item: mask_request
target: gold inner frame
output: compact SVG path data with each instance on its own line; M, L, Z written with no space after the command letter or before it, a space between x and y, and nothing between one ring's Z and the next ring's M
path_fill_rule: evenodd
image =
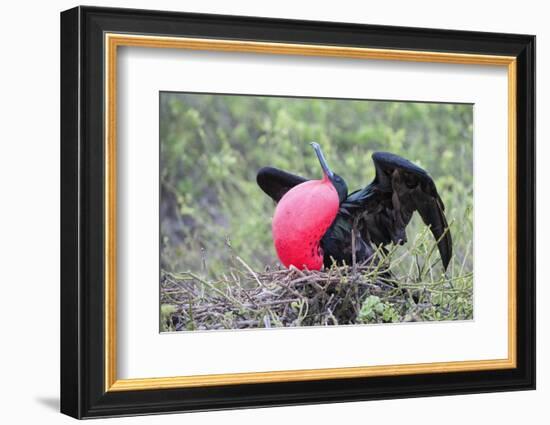
M491 370L515 368L517 363L516 352L516 261L517 257L516 202L516 57L384 49L377 49L320 45L294 44L210 39L186 38L106 33L105 41L105 205L105 391L124 391L243 384L381 376ZM200 50L331 57L422 62L500 66L507 67L508 77L508 358L502 359L371 366L240 373L123 379L117 379L116 269L117 262L116 193L117 183L116 179L117 67L117 50L119 46Z

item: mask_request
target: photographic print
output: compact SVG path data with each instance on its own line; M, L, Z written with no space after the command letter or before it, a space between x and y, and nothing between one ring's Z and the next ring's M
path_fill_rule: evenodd
M61 13L61 340L60 411L75 418L85 418L324 403L534 389L536 360L535 273L535 37L531 35L309 21L81 6Z
M286 97L225 94L160 92L160 332L167 332L424 322L473 319L473 105L458 104L373 100Z

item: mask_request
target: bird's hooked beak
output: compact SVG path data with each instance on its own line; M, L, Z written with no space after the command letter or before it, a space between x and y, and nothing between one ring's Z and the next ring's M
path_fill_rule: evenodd
M315 142L311 142L310 145L312 146L316 153L324 173L328 178L332 180L334 178L334 174L331 169L330 169L322 152L321 148L319 144Z

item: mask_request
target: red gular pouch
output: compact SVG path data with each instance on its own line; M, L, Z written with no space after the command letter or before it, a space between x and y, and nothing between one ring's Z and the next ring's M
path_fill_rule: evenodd
M327 175L325 174L322 180L310 180L295 186L284 195L277 205L272 224L272 230L275 249L282 264L286 267L294 266L299 269L320 270L323 265L323 252L320 246L320 241L333 222L339 210L339 196L337 191Z

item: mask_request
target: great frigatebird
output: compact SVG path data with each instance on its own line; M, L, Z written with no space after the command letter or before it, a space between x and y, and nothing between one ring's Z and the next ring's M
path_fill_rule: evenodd
M318 144L311 143L316 152L323 171L323 180L311 180L271 167L264 167L257 173L257 182L261 189L277 203L272 225L274 244L279 258L286 267L294 266L301 269L320 270L322 266L329 267L334 263L351 265L354 247L356 262L363 262L374 254L376 247L391 243L404 244L407 240L405 229L416 210L437 240L443 266L446 271L452 255L452 240L444 212L444 205L431 178L426 171L409 161L395 154L384 152L375 152L372 156L375 169L375 179L367 186L348 195L348 189L344 179L331 171ZM357 230L354 244L352 238L354 225Z

